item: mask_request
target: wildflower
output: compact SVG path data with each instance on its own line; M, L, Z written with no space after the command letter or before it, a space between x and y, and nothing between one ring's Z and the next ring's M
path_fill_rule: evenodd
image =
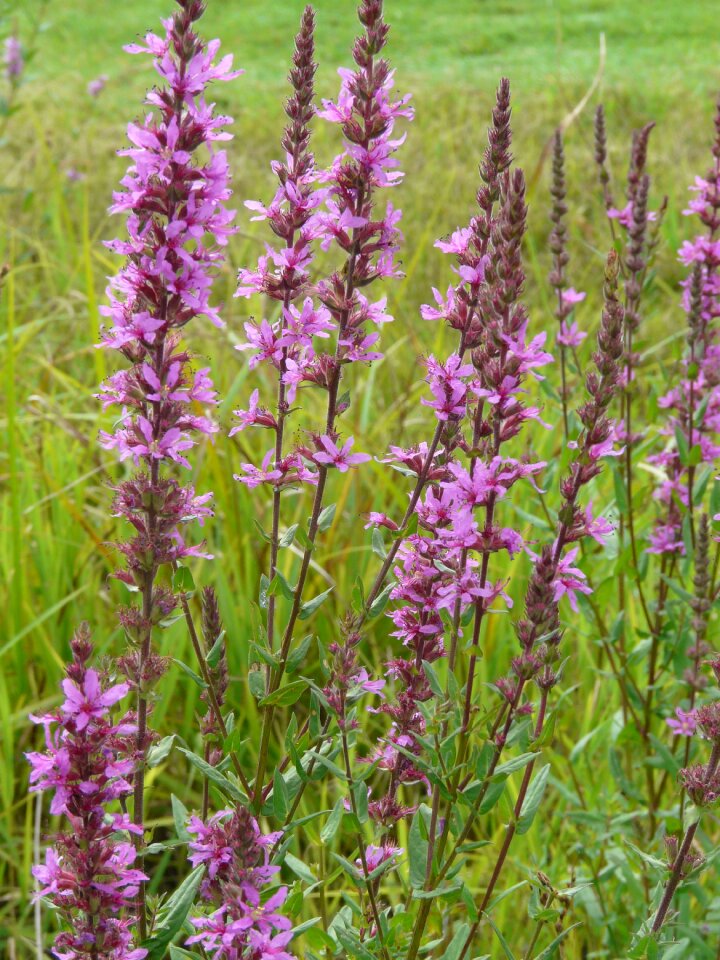
M216 403L207 369L193 372L191 355L181 346L180 332L191 321L201 317L220 325L217 308L210 303L213 278L229 236L233 232L227 157L214 143L230 136L221 130L230 118L217 116L203 98L208 82L235 78L229 56L214 64L219 41L203 42L192 28L205 9L198 0L179 0L177 13L163 22L164 35L147 34L144 44L126 46L131 54L150 54L163 84L149 92L146 101L151 110L142 122L128 124L129 147L119 152L131 162L110 211L126 214L128 239L108 242L109 249L127 258L124 265L111 280L107 292L109 305L101 309L112 325L101 333L104 345L120 351L130 368L112 376L101 390L103 405L121 408L114 431L100 434L102 447L116 450L120 460L132 459L139 471L116 488L113 513L126 519L135 531L132 539L118 545L127 568L114 575L138 593L141 603L120 609L119 618L131 647L118 662L138 700L136 743L138 766L134 779L133 821L140 826L144 815L144 762L150 738L148 734L149 693L162 674L166 663L153 649L154 626L167 620L178 600L157 582L158 569L187 557L211 557L198 545L187 544L181 527L210 515L207 494L199 497L167 472L174 463L189 469L186 453L196 445L198 435L210 435L217 429L210 419L191 410L191 402ZM145 936L144 891L141 883L139 894L139 931ZM142 830L135 843L142 844Z
M371 459L370 455L362 453L352 454L350 452L355 440L351 437L339 448L328 435L323 435L318 439L323 449L315 453L313 458L317 463L336 468L340 472L346 472L350 468Z
M713 164L705 178L697 178L692 190L696 195L684 214L700 219L703 232L680 247L680 260L690 267L690 274L683 283L682 305L686 314L687 330L687 352L682 364L680 381L660 399L660 405L670 413L663 433L668 439L668 448L648 459L665 472L666 478L654 492L661 508L650 538L650 553L684 555L683 518L688 514L694 534L693 507L694 478L698 463L690 464L677 448L677 437L681 436L700 464L713 464L720 455L720 387L717 374L720 351L717 322L720 287L720 247L715 237L720 221L720 174L716 160L720 146L718 138L713 147Z
M87 84L87 91L90 97L96 98L100 95L107 85L108 79L108 75L102 74Z
M571 348L579 347L587 336L587 332L581 331L576 321L568 325L567 321L563 320L560 325L560 330L557 336L557 342L563 346Z
M567 596L572 610L576 612L577 608L576 593L590 594L593 590L584 582L586 578L582 571L571 565L578 553L578 548L574 548L561 559L556 568L555 578L553 582L554 591L553 598L556 603L563 596Z
M365 850L365 860L369 874L377 869L383 864L404 853L404 849L385 842L382 846L368 845ZM358 858L355 862L359 870L362 870L362 861Z
M132 911L139 886L147 877L135 865L136 851L132 843L120 838L139 829L125 816L110 811L119 799L132 792L130 780L135 764L136 717L128 712L115 724L111 718L111 708L126 696L130 688L126 682L109 686L98 671L88 666L93 650L87 627L82 625L71 642L72 659L62 686L66 698L58 711L32 720L44 728L46 751L25 754L31 766L30 791L51 791L50 813L66 817L69 829L56 835L46 852L45 863L36 865L32 871L40 886L36 896L49 899L62 916L64 929L55 938L56 955L75 960L93 955L100 960L140 960L147 955L146 949L133 947L132 928L136 921L131 911L121 920L118 915L121 910Z
M697 727L697 721L695 711L684 712L679 706L675 711L676 717L666 719L667 724L675 736L693 736Z
M23 50L19 39L15 34L11 34L5 39L4 46L4 61L6 77L11 84L17 84L24 70L25 64L23 54Z
M204 822L196 816L191 817L187 829L192 838L189 844L189 859L193 866L206 865L206 873L201 886L202 897L215 910L208 915L191 917L191 922L198 932L186 939L187 946L198 943L213 957L235 960L241 956L294 958L283 949L292 937L290 921L279 911L287 896L287 888L281 888L261 903L261 896L280 869L269 862L270 849L279 838L279 833L263 834L256 820L244 806L221 810Z

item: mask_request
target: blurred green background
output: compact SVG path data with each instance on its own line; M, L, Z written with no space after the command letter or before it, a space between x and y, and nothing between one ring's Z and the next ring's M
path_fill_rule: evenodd
M91 620L100 650L119 649L114 609L123 594L106 579L115 562L108 542L121 534L107 507L118 467L95 439L104 421L92 393L117 358L95 349L105 278L117 268L101 243L123 229L105 213L126 163L116 156L127 122L142 113L142 95L152 82L149 59L123 55L122 48L171 12L171 0L65 0L61 3L20 0L4 7L2 36L15 30L32 55L18 92L6 98L0 122L0 262L10 264L0 303L0 730L0 911L0 937L22 956L31 940L32 914L27 903L35 805L28 800L22 751L31 743L26 713L54 704L70 632L79 619ZM594 92L566 131L572 285L590 293L575 317L584 329L596 329L603 258L609 242L593 164L592 116L598 101L606 103L612 163L621 193L631 129L655 119L649 167L653 177L653 207L669 194L656 280L649 293L645 346L668 341L664 353L649 352L646 367L661 385L665 367L681 348L682 313L678 309L676 249L688 229L681 217L687 185L708 166L720 47L715 2L560 0L387 0L386 15L392 26L389 48L399 92L412 92L417 114L401 156L407 179L391 199L404 210L404 280L385 287L396 322L384 331L386 360L356 380L345 430L355 432L357 448L380 455L389 442L407 444L427 433L417 358L426 351L448 349L444 331L419 319L419 305L450 281L449 262L432 244L470 216L494 89L501 74L512 80L515 152L528 177L531 227L527 245L528 301L535 330L554 327L547 285L548 144L556 125L573 112L595 81ZM209 357L222 400L218 419L227 428L234 407L244 404L256 381L234 349L251 308L232 299L235 271L262 253L263 227L251 222L240 201L271 196L270 160L277 155L289 55L303 4L294 0L209 0L203 35L218 37L247 75L212 92L235 121L231 155L240 229L217 287L228 325L224 331L194 329L189 337L196 354ZM251 620L245 597L254 596L265 557L251 519L266 521L262 498L248 493L230 478L240 460L257 459L266 441L243 434L229 442L222 431L216 443L199 450L193 462L199 488L215 491L217 515L206 531L216 561L194 566L197 583L216 583L231 643L231 669L242 677ZM395 474L374 463L356 478L334 477L331 498L338 502L338 520L324 542L315 578L337 584L336 603L324 606L316 628L326 640L358 573L371 576L376 563L357 515L372 508L400 513L406 496ZM356 22L351 0L318 0L317 11L318 92L334 97L337 66L347 65ZM196 700L177 670L166 678L154 721L159 729L192 731ZM336 148L335 131L320 128L315 142L318 158L327 162ZM505 667L508 649L494 648L491 629L484 678ZM182 629L164 638L175 656L192 661ZM593 676L580 695L580 727L591 722L587 697L598 695ZM387 639L381 629L367 659L378 664L386 653ZM156 774L178 789L187 771L171 768ZM96 99L88 95L87 83L106 74L107 86ZM290 501L288 523L305 515L308 506ZM592 663L591 637L578 655ZM538 452L552 454L552 436Z

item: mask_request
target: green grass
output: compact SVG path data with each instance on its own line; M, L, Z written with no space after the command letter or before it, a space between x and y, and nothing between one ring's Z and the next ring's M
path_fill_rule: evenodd
M89 619L101 653L117 653L123 642L113 614L123 592L108 577L116 562L109 542L122 534L108 512L110 482L119 476L115 463L95 442L104 420L92 395L115 358L95 349L105 277L117 267L100 242L122 228L104 213L125 164L113 152L124 144L124 123L139 114L149 75L146 59L123 56L121 46L158 23L170 0L64 0L43 15L34 57L14 113L1 128L0 261L11 265L0 303L0 751L0 939L17 957L33 956L33 914L28 900L35 803L27 798L23 753L34 740L26 715L54 704L73 625ZM386 287L396 324L386 333L386 361L356 380L345 430L356 434L358 449L380 453L388 442L410 443L427 432L417 357L449 347L445 332L418 317L431 288L449 283L448 262L431 244L469 217L494 87L502 74L513 81L515 152L528 173L532 225L527 246L528 300L535 329L551 329L547 275L547 172L540 159L554 128L578 102L596 75L601 33L608 49L600 93L608 108L613 167L623 177L631 128L656 119L650 163L655 201L666 192L671 200L644 326L649 398L660 392L666 369L681 349L675 253L687 229L680 215L688 183L707 166L718 71L717 8L713 2L519 2L387 0L398 89L412 91L417 112L402 159L407 179L393 200L405 210L405 279ZM555 885L570 884L572 870L615 868L610 904L583 893L579 915L602 926L605 912L645 898L620 837L628 807L607 767L607 742L617 722L618 696L607 673L597 669L597 634L588 619L570 637L574 654L554 746L546 748L553 768L545 820L526 837L514 874L552 869ZM266 197L273 187L268 163L277 153L289 51L302 3L211 0L203 31L220 37L247 75L216 94L221 105L237 119L231 155L237 199ZM251 520L268 521L260 500L231 480L238 463L263 451L255 437L232 442L222 435L193 460L198 487L215 491L217 515L206 531L215 561L194 566L196 582L216 584L231 646L231 667L242 700L252 624L249 604L268 559ZM373 464L356 479L334 478L330 498L338 503L338 520L323 542L313 580L318 590L334 582L336 602L323 608L313 627L327 643L358 574L369 580L377 564L357 516L370 508L396 514L405 506L405 492L392 472ZM603 262L608 242L592 166L592 113L598 93L567 133L573 285L590 293L577 315L582 326L595 331ZM256 257L263 235L241 210L241 227L218 285L228 325L225 331L192 331L191 347L210 360L222 399L219 417L226 426L256 381L231 347L241 336L248 305L232 299L235 269ZM319 90L326 97L336 90L335 67L345 63L355 27L351 0L319 0L318 15ZM162 733L178 730L193 743L197 700L183 673L170 670L152 721ZM511 640L502 618L493 618L486 638L481 680L488 681L506 668ZM198 786L178 760L153 772L165 792L177 792L191 803ZM191 664L190 643L178 625L164 635L165 651ZM378 628L367 648L368 661L377 667L391 648L385 627ZM545 485L551 489L558 470L556 435L548 434L536 452L551 462ZM601 609L614 595L612 562L595 570ZM8 16L26 35L41 4L27 0ZM518 522L542 534L540 502L524 504ZM573 776L580 780L591 810L608 811L600 825L576 804ZM564 956L575 958L599 940L574 934ZM104 72L109 86L96 101L86 96L86 84ZM518 561L514 597L520 603L528 562ZM495 914L498 925L515 923L514 906L503 904ZM326 160L336 145L322 129L316 151ZM246 731L251 744L260 735L254 711L246 710ZM585 750L569 763L573 743L592 733ZM501 837L503 814L491 820L489 839ZM303 519L309 507L298 499L289 523ZM483 884L484 851L477 852L477 885ZM546 396L548 419L557 419L557 403Z

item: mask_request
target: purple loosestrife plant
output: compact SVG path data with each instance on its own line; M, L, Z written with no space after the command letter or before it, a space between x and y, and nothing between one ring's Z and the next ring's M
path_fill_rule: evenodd
M55 954L65 960L141 960L148 951L133 946L133 906L140 884L148 878L135 865L137 853L127 836L143 832L123 811L125 798L132 793L132 777L135 766L137 724L135 714L130 711L114 722L110 710L130 692L128 682L108 685L107 678L90 665L93 650L87 625L80 628L71 641L72 660L62 685L65 698L58 711L31 719L44 728L46 751L25 754L31 766L30 790L51 793L50 814L65 818L69 829L57 834L46 851L45 863L32 868L39 887L36 897L44 897L55 906L63 927L54 940Z
M699 812L720 798L720 702L701 674L706 656L720 683L720 666L712 646L719 565L706 491L717 471L720 140L689 209L703 224L702 235L682 247L688 356L660 407L670 417L652 469L665 471L649 564L638 551L649 522L632 473L654 439L641 418L648 372L641 353L651 264L664 208L651 212L647 154L651 124L634 134L624 201L616 203L608 167L604 113L596 114L596 160L615 249L608 257L594 368L581 370L573 308L585 296L570 287L564 141L554 136L549 253L563 409L542 409L535 399L554 360L526 305L523 254L528 216L524 175L512 163L509 82L499 83L471 219L434 245L453 259L451 278L419 314L452 330L448 345L422 358L429 432L413 446L398 435L382 460L408 484L402 510L371 503L366 525L378 563L367 591L360 577L330 633L302 629L332 590L308 593L321 535L333 521L333 472L347 475L371 459L343 426L358 366L380 360L380 327L393 319L377 281L398 277L399 212L383 191L400 183L398 126L413 116L407 98L394 95L382 0L360 0L352 69L341 69L339 96L315 106L315 15L306 7L295 40L274 196L245 204L270 231L261 257L238 273L237 298L263 304L257 320L246 316L240 350L257 379L229 432L239 456L236 478L268 511L267 545L245 676L233 676L216 593L205 587L195 628L185 558L208 556L190 524L211 515L210 497L181 482L192 448L217 429L206 411L217 398L207 368L199 369L181 337L189 321L220 323L211 288L233 228L223 118L208 101L210 84L238 75L196 31L202 0L177 0L177 12L129 52L150 54L162 83L147 95L148 116L128 128L130 165L112 209L127 216L128 238L107 245L126 262L110 286L103 341L127 361L102 387L100 400L119 415L101 442L135 467L115 489L114 509L135 531L119 548L126 564L116 575L138 599L118 613L129 647L105 673L90 666L92 649L84 627L74 638L61 707L36 721L46 732L46 751L29 754L32 790L52 790L51 812L68 820L34 875L61 922L54 948L59 958L158 960L167 953L219 960L294 960L295 955L415 960L426 955L466 960L491 926L508 956L494 907L505 895L507 873L523 879L540 866L572 877L564 893L540 870L526 906L535 926L516 955L549 957L576 925L565 921L572 906L603 916L605 953L634 956L667 925L711 831ZM582 670L576 647L587 613L599 656L581 666L602 681L606 655L622 697L606 728L589 729L565 759L593 750L596 731L610 729L611 771L619 790L606 789L608 833L666 836L668 862L662 885L628 884L630 863L623 861L622 898L608 897L622 855L589 833L587 851L516 850L538 816L552 769L540 758L572 700L558 690L568 672ZM179 728L154 751L150 719L165 661L160 630L179 606L199 661L200 707L194 745ZM146 818L145 768L175 761L179 753L201 774L187 785L195 813L175 794L169 818L155 793ZM603 496L602 467L619 456L615 489L620 525L616 552L602 549L613 528L589 498ZM342 149L325 170L311 151L311 129L323 120L340 129ZM634 941L613 900L636 897L626 917L650 916ZM145 905L145 856L161 851L163 859ZM544 819L580 812L566 789ZM662 803L674 770L679 768L679 803ZM595 817L571 768L585 827ZM253 432L268 431L259 456L246 453ZM246 682L259 710L248 718L241 702ZM114 718L116 704L132 693L137 709ZM588 395L575 401L571 357ZM566 947L584 952L591 942L584 929ZM157 824L156 844L145 846L145 820ZM658 729L674 742L655 757ZM383 677L372 674L373 653L384 662ZM617 594L616 621L603 608ZM634 846L650 869L661 863ZM610 418L620 394L620 423ZM257 765L249 778L239 758ZM656 594L647 586L659 566ZM541 949L543 928L555 939Z
M3 58L5 70L5 75L11 86L16 86L19 82L24 70L25 63L22 46L17 35L11 34L4 40L4 54Z
M187 945L199 944L205 953L217 960L294 960L294 956L285 949L292 937L290 921L278 911L287 897L287 888L279 887L265 896L280 868L269 863L270 850L280 834L264 834L246 807L221 810L205 822L196 817L191 818L188 828L191 837L189 858L194 867L205 866L206 872L201 887L201 898L214 909L209 915L193 917L191 923L198 931L186 940Z
M339 393L345 367L355 363L369 363L382 356L375 348L379 333L371 328L392 320L386 311L386 297L373 302L363 292L377 279L399 275L395 259L401 235L397 226L401 213L389 203L379 211L379 191L397 184L402 177L394 154L405 138L393 135L396 120L413 116L406 99L392 100L393 72L382 55L388 34L380 0L363 0L357 11L363 30L352 49L356 70L340 70L342 82L337 101L325 101L317 116L341 127L345 146L326 172L317 170L308 148L314 73L311 12L304 14L290 78L294 93L286 107L290 123L283 138L287 162L272 165L281 185L271 205L251 204L270 224L280 243L279 249L269 247L255 270L240 270L238 296L263 293L281 304L278 320L246 324L247 344L254 352L249 366L264 362L274 369L278 384L275 411L263 408L254 392L249 410L239 411L240 429L251 425L274 431L275 443L260 466L245 463L239 480L251 488L262 484L272 488L271 577L267 583L267 630L269 654L265 693L271 699L284 676L297 622L313 612L315 601L303 602L305 585L318 532L325 527L324 495L329 470L344 472L371 458L353 450L353 438L340 438L338 419L350 402ZM304 484L315 487L310 521L300 537L304 550L295 586L284 583L277 568L282 490ZM306 439L285 447L286 424L300 391L321 390L326 398L324 423L306 427ZM255 807L260 810L274 710L273 701L266 707L254 791ZM325 279L311 282L309 267L318 243L325 250L339 250L344 265ZM274 592L282 587L293 601L275 653L276 616Z
M665 924L677 890L682 881L704 864L704 859L693 847L696 834L701 824L704 809L713 806L720 798L720 702L717 698L695 708L695 696L701 685L696 674L693 679L690 709L687 713L678 708L675 720L667 720L674 732L686 739L685 765L677 774L682 788L681 811L683 811L686 795L692 805L681 819L687 825L681 837L670 835L666 836L668 875L660 900L649 926L651 934L657 934ZM709 551L710 536L708 514L702 514L698 524L695 563L693 617L696 651L710 652L705 643L711 606L710 595L711 577ZM691 740L698 738L711 743L708 762L688 764ZM706 664L711 668L716 684L720 684L720 658L714 650ZM699 656L696 652L695 665L697 671Z
M683 305L687 318L687 353L682 363L680 382L661 398L660 407L669 412L668 421L662 432L669 439L666 449L650 458L667 476L655 494L662 508L650 539L650 551L662 555L685 555L687 539L694 543L695 536L696 476L717 471L720 454L720 353L717 319L720 314L720 158L720 102L715 117L716 138L712 148L713 164L704 178L697 177L692 190L695 195L684 212L688 216L698 216L703 229L694 239L683 243L679 251L679 259L691 271L683 286Z
M147 723L153 688L165 667L153 644L153 632L174 609L177 597L159 575L161 568L170 570L187 557L207 556L201 547L187 542L182 528L211 514L209 493L197 496L192 486L182 484L168 468L190 467L186 455L200 436L214 433L216 426L196 408L216 402L207 368L193 369L191 356L180 344L181 329L198 317L220 325L217 308L209 303L213 276L223 258L233 214L224 206L230 195L227 156L215 144L231 136L222 129L230 119L216 114L204 97L210 82L232 80L231 56L214 63L220 42L203 43L192 27L205 10L201 0L178 0L179 10L163 23L165 35L147 34L144 43L127 46L128 53L151 55L162 83L148 94L147 103L152 110L141 123L128 124L129 148L119 152L132 161L111 211L127 215L128 240L113 240L107 247L128 259L107 290L111 305L103 309L112 324L103 334L104 345L117 350L130 365L104 383L101 396L104 406L121 408L119 423L114 432L101 434L103 447L116 450L121 460L131 459L139 470L115 489L114 513L125 518L135 530L134 538L119 545L127 567L115 575L141 596L140 604L121 609L120 618L132 649L120 662L138 699L137 745L138 763L134 778L133 823L142 826L144 803L144 759L150 739ZM140 904L140 927L144 933L145 920Z
M496 751L503 748L518 718L525 711L520 697L531 680L541 694L532 735L533 743L541 742L547 717L549 695L560 679L560 644L563 637L558 604L566 594L574 611L573 595L577 592L589 592L583 573L572 565L579 548L571 547L589 536L602 543L611 530L603 518L594 518L590 508L584 510L579 503L580 492L600 474L604 457L619 455L614 446L615 424L607 415L618 389L623 345L624 310L617 297L618 258L612 252L607 260L604 293L604 307L594 361L597 370L588 373L585 384L590 399L576 411L583 428L579 438L569 444L575 453L566 476L560 484L561 504L553 543L543 548L532 571L525 596L525 616L514 625L522 653L512 662L512 674L498 687L507 702L495 738ZM463 960L487 910L514 837L523 826L523 814L535 764L534 757L526 766L510 822L479 908L480 916L471 929L458 960Z
M567 249L567 229L566 220L568 209L566 202L564 147L562 133L559 128L554 136L551 193L553 202L550 217L553 227L549 240L553 261L549 281L556 295L556 306L555 313L559 327L556 341L559 347L561 378L561 392L565 437L569 435L568 413L567 350L575 352L588 334L579 329L577 322L570 322L576 304L585 300L585 294L567 286L566 271L569 260Z

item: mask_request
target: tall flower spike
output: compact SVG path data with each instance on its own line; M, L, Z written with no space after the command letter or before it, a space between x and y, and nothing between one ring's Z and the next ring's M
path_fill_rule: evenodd
M568 398L567 375L567 350L578 348L587 335L579 329L576 322L569 323L576 304L585 299L585 294L567 286L566 269L569 262L569 255L567 249L567 228L565 220L567 214L564 152L562 132L559 128L554 136L551 194L553 200L550 218L553 225L549 243L552 255L552 267L549 277L549 281L555 292L556 298L555 314L559 325L557 340L560 350L561 384L564 430L567 438L568 432L568 422L567 405Z
M710 755L707 762L686 766L689 755L689 739L685 751L685 767L678 772L678 779L687 796L696 807L710 806L720 800L720 700L714 699L687 714L678 709L678 721L668 721L675 730L689 737L696 736L711 743ZM693 843L701 818L695 815L681 838L672 837L667 839L669 873L661 900L652 922L652 932L658 932L665 922L679 884L690 872L703 864L703 857L693 850ZM695 575L696 599L699 603L694 604L696 615L695 629L697 640L703 638L707 622L707 609L705 604L708 576L707 554L708 536L708 516L703 514L699 525ZM716 684L720 684L720 656L715 652L706 663L711 668ZM684 717L687 724L686 729L676 729Z
M529 705L523 705L520 698L532 679L542 694L532 736L536 741L543 733L549 692L558 682L557 662L560 658L558 648L562 637L558 605L561 595L579 590L590 592L583 586L582 573L571 566L578 548L563 553L567 544L590 534L585 514L578 507L580 490L600 471L599 459L610 451L605 442L614 430L606 414L618 387L622 349L623 309L617 298L618 258L613 251L607 260L604 293L605 303L594 361L598 371L587 375L587 388L591 399L577 412L585 428L574 446L575 453L568 475L560 485L564 503L559 513L554 544L545 546L533 567L525 597L525 617L515 625L522 652L512 663L512 675L496 685L506 701L502 721L496 723L495 750L490 769L494 769L516 718L526 713ZM507 856L527 794L535 764L533 759L525 769L512 816L478 912L482 914L488 907ZM463 960L479 928L479 919L472 926L459 957Z
M283 630L277 668L267 667L267 689L270 694L279 686L286 667L321 518L326 482L331 469L344 472L371 458L365 453L352 452L353 438L340 437L338 420L349 404L339 392L345 366L355 363L369 363L383 356L375 349L380 333L371 328L391 321L385 296L371 303L366 290L377 279L399 275L395 258L402 237L398 227L401 212L388 203L383 214L377 211L380 190L396 185L402 177L395 154L405 137L393 138L396 120L413 116L407 97L392 100L393 72L382 54L389 30L382 17L382 0L362 0L357 11L363 30L352 48L356 70L340 69L342 81L338 101L324 101L318 116L341 127L344 148L318 180L324 185L309 203L305 230L326 250L339 250L342 263L331 275L308 288L307 267L313 252L305 247L300 258L291 246L275 252L271 247L254 272L241 271L238 296L265 291L276 267L303 271L303 306L290 303L277 321L246 325L250 348L255 351L256 362L265 361L279 371L287 403L295 403L298 392L306 387L325 395L324 424L307 430L307 440L278 457L277 426L283 410L269 411L260 406L257 393L251 399L251 410L240 412L243 425L250 422L276 430L276 447L267 452L261 466L242 464L244 475L236 478L250 487L266 484L273 489L272 561L279 528L280 490L303 482L316 486L305 546L294 591L291 610ZM259 809L274 707L269 705L259 752L255 804ZM268 636L274 629L274 600L268 620ZM283 206L296 203L295 192L282 199Z
M277 388L274 414L259 405L259 391L252 393L250 410L236 410L241 423L231 431L231 436L249 426L274 430L274 448L267 461L269 469L258 470L252 465L243 465L245 476L238 478L250 487L267 481L273 486L273 510L269 580L274 580L278 562L281 489L295 483L316 483L316 474L305 466L297 452L284 456L285 427L303 370L315 357L316 338L327 338L334 328L326 309L315 306L311 297L307 296L314 241L318 231L318 208L326 193L317 187L318 175L310 145L310 123L314 114L314 78L317 67L314 61L314 11L307 6L297 35L289 79L293 93L284 106L288 121L281 142L286 154L285 164L276 160L271 166L280 183L275 196L267 208L258 202L246 202L247 208L257 211L256 220L266 219L283 246L276 250L268 246L255 271L240 270L237 297L262 293L281 304L279 318L273 325L263 320L259 329L252 323L245 324L248 340L240 349L258 349L250 363L251 367L262 359L276 368ZM268 601L268 641L271 648L274 644L276 599L272 595ZM304 304L300 310L292 304L301 299Z
M117 803L133 791L130 781L135 764L135 714L127 713L116 723L111 718L111 710L130 691L127 682L108 686L104 677L90 665L93 651L89 631L83 624L70 642L73 658L62 686L66 698L57 712L31 719L44 727L46 751L25 754L31 766L30 790L51 792L50 814L66 818L69 829L57 834L47 851L44 865L34 866L33 873L40 886L36 897L46 897L57 909L64 927L54 940L56 956L72 960L142 960L148 950L133 947L133 903L145 875L135 866L136 852L132 843L122 837L139 829L121 812Z
M158 583L158 568L171 566L189 556L207 556L200 547L187 544L181 529L193 520L201 524L211 511L207 503L212 494L200 495L166 471L178 464L189 467L186 455L200 436L214 433L213 421L196 412L198 405L215 404L215 393L206 369L193 369L190 354L180 346L180 330L199 317L220 324L217 308L209 303L213 276L223 258L233 215L224 205L230 196L227 156L215 143L230 138L222 129L231 118L216 115L204 96L210 82L232 80L231 56L214 63L219 41L203 42L192 28L205 9L201 0L178 0L179 10L164 24L165 36L147 35L144 43L125 47L130 54L150 54L163 85L150 90L146 103L154 110L141 123L128 125L129 148L119 152L131 161L111 211L126 214L129 238L106 244L113 252L127 256L126 264L109 284L109 307L102 308L113 324L102 334L105 346L118 350L131 366L109 377L100 395L104 405L120 407L120 421L114 432L101 434L101 444L142 469L117 487L113 511L134 526L135 538L120 545L127 568L115 575L141 594L141 606L122 609L120 617L133 650L121 662L138 698L137 746L140 759L134 782L134 822L142 824L144 799L144 757L148 742L147 720L150 691L164 668L153 648L153 630L176 605L172 592ZM144 931L145 918L141 909L140 924Z
M687 352L682 362L680 381L660 399L660 406L669 412L668 421L662 432L668 438L665 449L649 459L663 470L666 478L654 494L661 505L661 511L650 538L650 551L659 554L684 554L686 550L683 528L684 517L688 517L691 539L694 535L695 476L700 465L716 466L720 453L720 340L717 321L720 309L720 98L716 114L716 137L712 148L713 164L704 178L697 177L691 190L695 195L684 212L688 216L698 216L703 230L692 240L683 243L679 251L679 260L691 271L683 284L682 304L686 313L687 333ZM686 449L679 449L678 438Z
M436 293L439 311L424 305L421 312L426 319L445 318L450 326L461 331L460 347L444 364L431 356L426 362L432 399L422 401L434 410L438 425L430 449L439 453L424 472L429 482L426 492L413 503L420 529L402 540L394 570L396 582L389 596L396 602L389 614L406 651L386 664L389 675L399 681L397 691L377 709L391 718L387 737L371 758L391 775L387 793L369 806L373 818L387 825L413 810L400 804L397 789L403 784L424 783L421 740L425 732L424 704L434 696L422 665L446 656L444 611L452 618L450 664L452 670L463 620L473 611L473 649L485 613L496 601L510 603L501 580L491 580L490 558L501 550L514 554L524 545L520 532L498 525L494 509L519 479L532 479L544 464L520 461L504 454L500 447L519 433L526 419L538 419L539 411L523 404L523 380L528 373L552 359L541 348L544 335L527 340L527 317L519 299L525 279L519 251L525 226L524 182L521 171L510 171L509 89L505 81L500 86L485 158L480 168L483 185L478 192L479 215L437 247L458 257L459 284L448 291L446 302ZM394 448L392 459L405 466L430 460L430 450L404 451ZM471 659L465 709L468 716L475 659Z

